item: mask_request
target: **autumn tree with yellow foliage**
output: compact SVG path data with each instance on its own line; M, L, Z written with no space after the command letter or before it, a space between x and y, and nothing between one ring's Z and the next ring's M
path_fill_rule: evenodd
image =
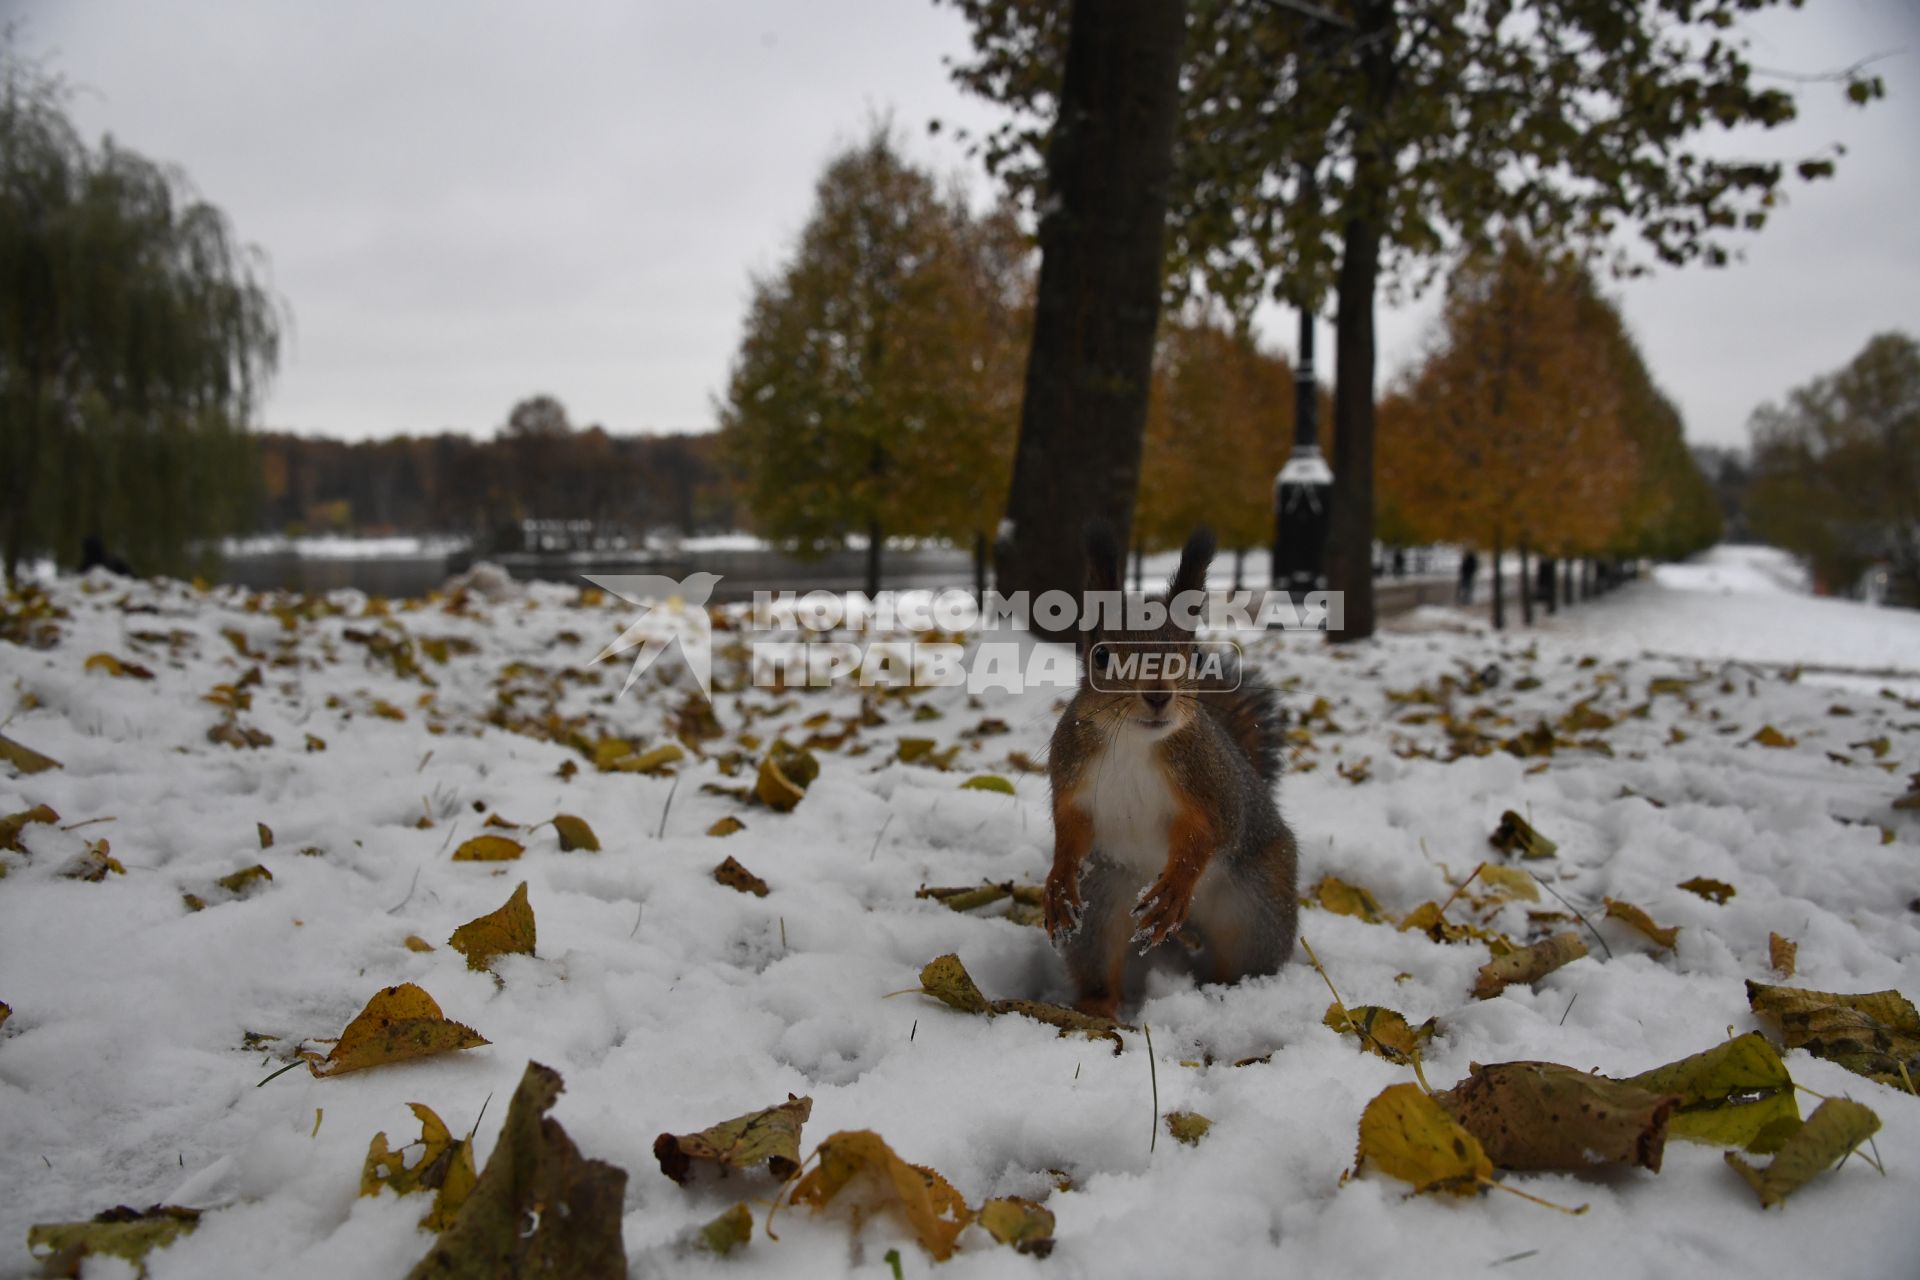
M1159 550L1180 546L1196 526L1211 525L1221 547L1234 553L1234 582L1241 584L1246 552L1270 544L1274 478L1287 455L1293 434L1293 368L1285 358L1261 349L1247 330L1228 326L1211 317L1187 317L1163 325L1157 356L1144 445L1140 494L1133 529L1136 548Z
M1432 539L1471 542L1493 552L1496 626L1504 622L1504 592L1498 570L1505 549L1519 549L1524 573L1529 552L1561 556L1602 554L1621 538L1627 507L1639 480L1640 449L1626 423L1623 371L1615 349L1602 338L1609 308L1582 267L1509 238L1496 254L1471 256L1453 275L1430 355L1382 408L1377 481L1404 528Z

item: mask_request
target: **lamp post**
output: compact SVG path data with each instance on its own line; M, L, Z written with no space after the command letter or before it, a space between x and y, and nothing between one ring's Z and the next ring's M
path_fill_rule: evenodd
M1296 595L1319 588L1324 569L1324 552L1330 526L1333 475L1320 450L1318 440L1318 390L1314 362L1315 318L1311 309L1304 306L1300 310L1299 357L1295 372L1296 408L1296 433L1291 455L1276 477L1274 488L1274 538L1271 585Z

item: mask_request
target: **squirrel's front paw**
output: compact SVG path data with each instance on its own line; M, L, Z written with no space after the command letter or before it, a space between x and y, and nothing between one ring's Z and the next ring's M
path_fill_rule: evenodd
M1188 878L1162 875L1142 896L1132 911L1140 922L1133 939L1150 947L1163 941L1186 921L1194 890L1194 882Z
M1072 932L1078 925L1083 907L1078 886L1077 868L1074 874L1065 874L1055 871L1049 874L1045 885L1044 924L1050 938L1058 939Z

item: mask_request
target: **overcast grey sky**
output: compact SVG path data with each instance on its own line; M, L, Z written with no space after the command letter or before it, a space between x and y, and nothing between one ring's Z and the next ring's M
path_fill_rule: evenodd
M619 431L708 428L737 343L752 273L776 268L808 215L814 179L828 157L890 111L920 160L948 172L966 164L953 143L925 135L927 118L987 125L989 109L951 88L941 58L966 50L962 19L927 0L750 0L528 3L207 0L0 0L22 22L23 41L86 90L75 106L82 127L179 166L269 255L275 285L294 310L293 335L264 414L265 426L353 437L443 429L491 433L519 397L556 393L576 420ZM1899 327L1920 335L1920 0L1808 0L1806 12L1772 15L1756 29L1755 62L1788 71L1823 72L1884 50L1889 99L1864 112L1844 108L1835 86L1807 86L1797 124L1740 148L1744 154L1797 157L1837 141L1849 147L1836 182L1799 187L1734 269L1671 271L1618 289L1657 378L1682 403L1692 440L1739 443L1754 405L1848 360L1874 332ZM1417 354L1432 303L1381 313L1386 372ZM1292 347L1293 321L1273 314L1275 345Z

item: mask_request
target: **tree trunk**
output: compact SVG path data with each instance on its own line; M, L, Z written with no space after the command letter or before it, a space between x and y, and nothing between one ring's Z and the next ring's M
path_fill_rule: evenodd
M1380 234L1370 219L1350 218L1344 231L1336 331L1336 385L1334 401L1334 478L1328 560L1328 587L1344 594L1344 631L1329 633L1329 639L1338 642L1369 638L1376 628L1373 580L1373 517L1376 350L1374 316Z
M1084 527L1098 517L1113 521L1122 546L1130 545L1163 269L1165 228L1184 44L1185 0L1076 0L1071 12L1059 111L1048 153L1048 211L1039 228L1042 261L1016 457L1006 513L1012 529L1000 572L1002 591L1080 590L1084 583Z
M1337 288L1332 510L1328 560L1328 588L1344 593L1344 632L1329 632L1329 641L1362 640L1374 634L1376 618L1372 575L1376 349L1374 308L1387 197L1395 178L1396 156L1375 138L1355 147L1350 190L1344 210L1343 241ZM1354 40L1366 86L1366 101L1357 107L1372 122L1385 118L1397 92L1395 0L1360 0L1354 7Z
M1522 542L1518 548L1520 565L1520 600L1523 625L1530 628L1534 623L1535 584L1532 579L1534 575L1530 571L1528 546Z
M1135 592L1144 592L1144 547L1140 544L1135 544L1133 552L1133 568L1134 588Z
M1247 552L1245 548L1237 548L1234 550L1232 591L1237 592L1242 591L1244 576L1244 568Z
M1492 617L1494 630L1505 630L1505 594L1502 570L1502 544L1497 531L1491 541L1490 562L1492 589Z
M878 595L882 576L882 554L884 542L882 529L878 518L869 519L865 574L865 590L870 599Z
M1541 569L1543 589L1543 597L1548 615L1557 615L1559 604L1559 579L1564 569L1564 562L1552 559L1543 559Z
M976 532L973 549L973 574L976 599L984 605L987 590L989 545L984 533Z
M1578 575L1580 562L1573 560L1563 560L1561 566L1563 603L1570 606L1576 603L1576 582Z

